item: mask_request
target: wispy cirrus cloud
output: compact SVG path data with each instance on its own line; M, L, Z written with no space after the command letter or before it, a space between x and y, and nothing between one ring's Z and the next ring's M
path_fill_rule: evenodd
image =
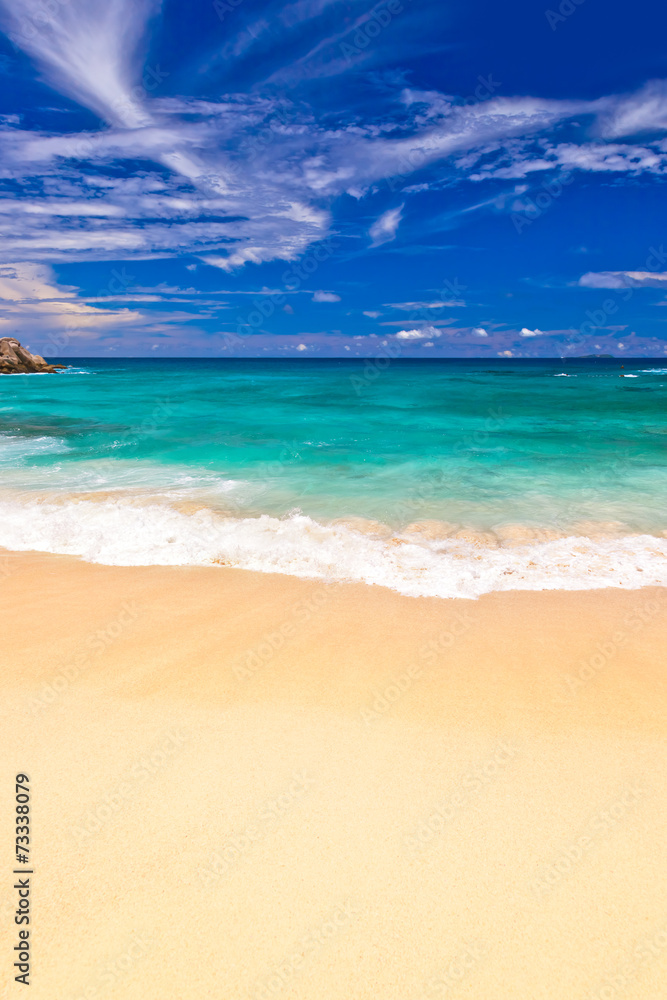
M598 113L595 133L606 139L610 139L660 132L667 130L667 81L659 79L649 81L635 93L620 96L601 99L598 105Z
M667 285L667 272L631 271L606 271L604 272L588 272L581 277L578 283L580 287L618 289L632 287L651 287L664 289Z
M149 102L153 124L129 129L110 127L95 132L43 135L8 126L0 129L1 177L11 186L0 200L0 234L4 259L67 259L93 254L98 259L151 255L209 254L209 262L225 269L277 259L293 260L332 230L332 202L343 193L368 198L379 180L398 176L406 181L416 172L431 172L426 187L447 175L453 183L523 175L534 162L532 131L553 121L552 110L544 118L518 101L514 114L497 115L493 100L463 123L467 109L444 107L421 122L411 115L393 122L390 133L378 133L373 123L350 130L345 126L324 129L292 107L292 124L272 128L277 101L237 95L218 103L157 99ZM569 170L662 173L667 162L667 150L586 144L548 149L538 162L540 172ZM370 230L372 244L378 247L395 239L405 202L382 213ZM141 162L141 169L118 176L117 166ZM522 128L527 134L512 146L501 124L514 135ZM56 239L48 217L59 217L59 231ZM470 151L465 165L458 155L464 143Z
M434 301L411 301L395 303L385 303L385 307L396 309L402 311L416 311L424 309L434 310L446 307L461 307L466 304L461 300L438 300Z
M138 80L138 51L149 20L160 8L161 0L107 0L102 4L92 4L87 0L69 0L65 3L47 5L41 0L0 0L0 23L13 42L34 60L47 82L57 90L94 111L104 120L117 125L133 128L149 123L149 119L132 91Z
M404 204L388 210L381 215L371 227L369 231L373 248L382 245L395 239L397 231L402 220L402 213Z
M388 179L404 200L381 213L369 230L372 248L395 241L407 200L438 186L572 172L663 175L667 167L667 144L656 136L667 130L664 81L654 81L633 94L613 95L595 100L564 100L495 96L473 104L443 93L385 83L371 115L353 120L344 108L321 121L307 102L260 90L206 100L190 97L154 97L136 85L142 71L142 47L147 27L159 11L159 0L109 0L103 6L82 0L49 6L48 18L39 21L40 0L0 0L3 28L31 58L50 85L99 115L107 125L87 132L32 132L7 119L0 127L0 259L45 261L194 255L225 271L276 260L293 261L336 228L336 203L342 194L369 201L363 207L367 218L379 185ZM291 32L319 17L339 16L346 5L326 0L299 0L281 9L283 30ZM329 51L337 36L333 31L307 52L313 66L314 50ZM352 20L340 28L343 36L370 12L355 8ZM474 205L478 211L497 211L497 194ZM575 121L578 133L560 141L558 131ZM466 210L455 213L449 224L460 224Z

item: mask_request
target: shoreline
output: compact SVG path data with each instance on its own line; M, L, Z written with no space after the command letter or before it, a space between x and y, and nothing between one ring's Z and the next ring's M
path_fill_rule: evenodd
M638 534L612 521L585 522L551 529L516 523L485 530L434 520L413 521L400 529L359 516L318 521L298 511L284 517L218 510L208 505L204 496L150 495L108 492L73 495L13 495L6 490L0 493L0 548L76 556L92 563L113 566L217 566L310 580L347 582L382 586L411 597L474 598L493 592L560 590L582 591L612 587L635 590L667 583L667 529L654 534Z
M383 588L203 567L109 567L59 555L4 553L0 621L5 643L1 741L7 781L20 770L30 775L34 806L36 908L32 986L36 1000L173 999L212 995L250 1000L378 1000L435 1000L439 996L608 1000L605 988L623 974L625 1000L658 995L664 976L664 863L667 692L662 655L667 617L667 589L495 593L472 600L405 597ZM10 949L10 888L1 896L3 946Z

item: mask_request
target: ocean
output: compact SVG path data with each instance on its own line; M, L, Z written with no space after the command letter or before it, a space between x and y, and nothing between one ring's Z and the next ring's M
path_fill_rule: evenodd
M63 359L72 369L59 375L0 376L0 545L9 549L58 552L112 565L220 565L320 579L364 581L415 596L470 597L497 590L643 586L667 583L667 368L656 360L483 360L83 359Z

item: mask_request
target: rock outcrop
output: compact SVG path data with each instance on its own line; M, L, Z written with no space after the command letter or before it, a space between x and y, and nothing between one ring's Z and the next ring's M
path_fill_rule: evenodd
M41 373L53 373L59 370L68 368L67 366L50 364L41 356L32 354L14 338L10 337L0 338L0 374Z

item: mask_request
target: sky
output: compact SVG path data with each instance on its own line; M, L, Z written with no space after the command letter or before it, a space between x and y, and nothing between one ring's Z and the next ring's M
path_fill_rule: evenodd
M661 0L632 5L616 0L347 0L0 0L0 336L13 336L45 357L133 356L284 357L564 357L600 353L667 358L667 12Z

